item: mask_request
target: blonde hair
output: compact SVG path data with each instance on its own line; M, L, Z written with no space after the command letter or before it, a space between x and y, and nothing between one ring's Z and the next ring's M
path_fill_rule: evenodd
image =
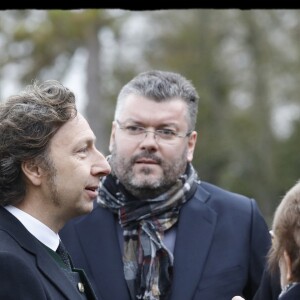
M274 235L271 248L268 254L268 266L271 273L274 274L283 255L285 250L290 257L292 265L291 268L292 281L300 281L300 181L298 181L285 195L275 211L272 227L272 231Z

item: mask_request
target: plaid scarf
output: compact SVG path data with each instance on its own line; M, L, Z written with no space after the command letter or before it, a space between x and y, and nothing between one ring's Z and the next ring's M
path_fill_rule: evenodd
M197 187L197 174L190 162L187 167L186 171L168 191L156 198L152 199L137 199L130 195L128 193L116 177L111 174L102 179L101 188L99 189L98 204L118 214L119 222L123 229L124 243L124 253L123 257L124 269L124 273L130 292L132 299L156 300L166 300L169 294L172 280L173 266L173 255L166 247L162 241L164 232L170 228L177 222L180 209L182 205L194 195Z

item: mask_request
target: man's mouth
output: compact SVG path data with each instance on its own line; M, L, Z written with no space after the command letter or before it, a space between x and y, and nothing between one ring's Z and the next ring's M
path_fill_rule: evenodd
M155 160L147 158L140 158L142 159L137 159L135 162L135 163L140 164L157 164L159 163Z
M90 198L93 199L97 197L98 193L98 186L87 186L85 189L87 192Z

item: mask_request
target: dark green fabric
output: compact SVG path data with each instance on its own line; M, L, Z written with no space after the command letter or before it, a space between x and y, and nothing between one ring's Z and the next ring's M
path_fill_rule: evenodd
M69 279L70 278L76 289L78 289L77 284L77 283L81 282L84 286L84 294L80 293L83 297L83 299L91 300L95 300L97 299L85 272L83 269L79 269L74 267L71 260L72 269L71 273L68 268L58 253L54 251L42 243L41 243L45 249L46 249L49 254L58 264L63 270ZM75 280L73 279L77 277L79 277L79 281Z

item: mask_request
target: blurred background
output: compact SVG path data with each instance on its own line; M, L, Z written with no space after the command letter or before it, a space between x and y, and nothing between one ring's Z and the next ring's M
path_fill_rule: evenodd
M58 79L74 91L77 96L79 109L89 121L97 137L97 145L102 152L108 154L108 142L117 94L123 85L138 73L150 69L159 69L178 72L190 80L196 87L200 96L199 112L197 126L199 138L193 163L201 179L256 199L265 218L270 226L275 208L285 193L300 177L300 117L300 11L292 9L253 9L249 10L229 9L175 9L144 11L135 11L115 9L43 10L25 9L21 10L5 10L0 12L0 90L1 102L10 95L18 92L33 80Z

